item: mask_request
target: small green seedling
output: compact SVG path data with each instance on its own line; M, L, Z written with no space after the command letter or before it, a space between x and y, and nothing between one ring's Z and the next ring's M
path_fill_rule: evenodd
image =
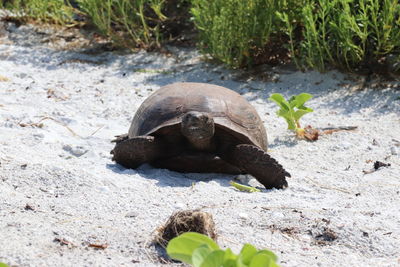
M249 244L245 244L238 255L234 254L231 249L222 250L212 239L205 235L194 232L187 232L173 239L169 242L166 250L169 256L173 259L181 261L190 264L195 267L258 267L279 267L276 263L277 257L274 253L268 250L258 250L253 246Z
M243 185L235 182L234 181L230 181L230 185L231 185L237 189L241 191L250 192L250 193L255 192L259 192L262 191L254 187L250 186Z
M288 129L294 131L298 137L303 137L305 131L300 125L299 121L302 116L308 113L313 112L313 109L304 106L305 102L314 97L310 94L306 93L302 93L298 95L291 97L288 102L280 93L275 93L270 96L269 100L273 101L281 108L277 111L277 115L284 118L288 125Z

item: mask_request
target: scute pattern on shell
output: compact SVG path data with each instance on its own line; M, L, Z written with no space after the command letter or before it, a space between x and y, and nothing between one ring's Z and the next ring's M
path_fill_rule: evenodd
M207 112L213 116L216 126L224 129L230 131L233 135L247 143L251 143L267 150L267 137L265 129L261 120L255 108L248 103L246 99L237 93L227 88L211 84L195 83L175 83L161 88L146 99L142 104L134 116L129 132L129 137L153 134L161 128L180 123L182 117L186 112L191 111Z

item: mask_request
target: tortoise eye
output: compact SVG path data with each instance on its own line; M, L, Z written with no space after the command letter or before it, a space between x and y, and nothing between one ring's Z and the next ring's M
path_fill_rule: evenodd
M205 116L205 120L203 120L207 123L210 123L212 120L212 118L208 116Z

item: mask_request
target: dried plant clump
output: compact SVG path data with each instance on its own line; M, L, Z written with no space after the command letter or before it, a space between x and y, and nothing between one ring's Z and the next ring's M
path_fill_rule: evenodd
M215 229L215 224L212 215L209 213L198 210L186 210L182 211L179 211L171 215L167 222L162 226L157 229L157 235L154 241L164 247L167 245L170 240L186 232L195 232L200 233L206 235L216 241L217 235Z

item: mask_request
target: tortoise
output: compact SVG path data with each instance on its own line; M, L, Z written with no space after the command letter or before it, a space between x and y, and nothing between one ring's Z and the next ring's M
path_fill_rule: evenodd
M164 168L179 172L245 174L253 175L265 188L284 188L288 186L286 178L291 176L277 161L267 154L267 134L261 119L253 106L237 93L227 88L211 84L183 82L171 84L163 87L148 97L139 108L132 121L128 134L118 136L114 141L116 145L111 152L113 156L112 160L125 167L135 169L144 163L148 163L157 168Z

